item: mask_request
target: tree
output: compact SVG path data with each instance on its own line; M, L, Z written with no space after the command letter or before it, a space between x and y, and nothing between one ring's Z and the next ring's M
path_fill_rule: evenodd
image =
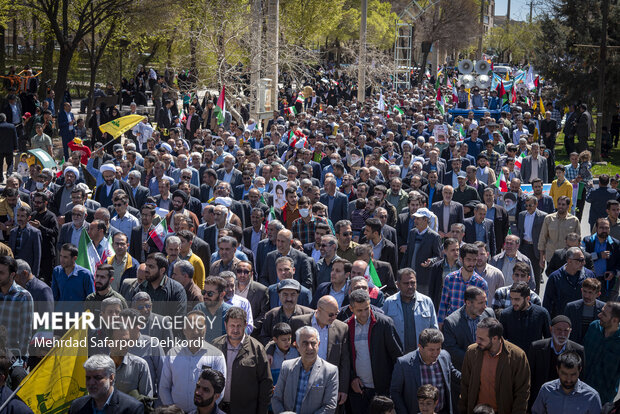
M24 5L38 11L44 15L60 48L55 87L55 107L61 108L67 84L69 68L74 54L81 42L98 27L121 16L128 5L132 4L132 0L24 0Z
M430 42L434 47L446 50L458 50L469 45L479 35L478 22L477 24L479 14L478 7L476 0L441 0L440 2L432 6L424 13L420 17L415 26L415 36L423 42ZM420 83L425 75L425 69L427 62L428 52L424 52L422 58L420 75Z
M550 11L542 15L540 25L541 31L536 40L535 58L534 62L535 66L545 79L556 85L563 104L583 102L592 106L598 89L599 51L598 47L601 41L601 1L575 0L556 0ZM606 79L604 108L596 108L596 111L604 114L602 120L596 119L604 125L609 125L616 99L620 96L620 60L607 58L605 74ZM619 46L620 38L620 25L610 23L620 21L620 4L611 4L609 10L609 20L607 36L609 46ZM600 148L600 136L597 136L597 148Z
M321 0L280 0L281 31L285 39L300 46L308 46L314 44L324 39L326 34L333 30L341 21L343 10L344 0L333 0L329 1Z
M492 50L498 57L500 62L522 62L532 55L537 46L536 42L540 28L539 22L535 21L531 24L524 22L512 21L509 28L506 24L500 26L496 26L492 28L485 38L484 44L486 50Z

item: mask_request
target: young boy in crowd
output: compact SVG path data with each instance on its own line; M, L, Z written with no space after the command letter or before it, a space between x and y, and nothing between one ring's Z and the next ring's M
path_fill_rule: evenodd
M418 403L420 414L434 414L438 401L439 393L438 389L434 386L429 384L425 384L418 389L417 394Z
M282 364L285 360L290 360L300 356L296 348L292 346L292 341L293 333L291 327L286 323L282 322L275 325L272 332L273 336L271 341L266 345L266 351L274 381L276 383Z

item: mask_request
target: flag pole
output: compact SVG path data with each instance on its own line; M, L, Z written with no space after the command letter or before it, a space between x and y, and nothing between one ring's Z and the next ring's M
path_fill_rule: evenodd
M22 388L22 384L20 384L13 392L4 402L0 407L0 413L3 412L3 411L14 398L17 394L20 389Z

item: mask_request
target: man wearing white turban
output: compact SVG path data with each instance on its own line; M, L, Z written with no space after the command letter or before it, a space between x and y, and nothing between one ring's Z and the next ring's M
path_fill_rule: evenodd
M111 163L108 163L101 165L100 170L104 182L102 185L98 186L95 192L94 199L100 203L102 207L108 208L112 203L112 197L115 190L121 189L125 191L129 198L129 205L136 208L135 200L129 184L123 181L119 181L116 177L116 167Z

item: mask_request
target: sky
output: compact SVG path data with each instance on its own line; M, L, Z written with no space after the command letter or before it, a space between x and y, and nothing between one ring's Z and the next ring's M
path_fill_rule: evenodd
M525 20L529 13L529 6L530 0L511 0L511 20ZM505 16L507 7L508 0L495 0L495 15L500 15ZM534 9L534 17L540 12L540 5L538 8L538 12L535 4ZM540 2L535 0L535 3L540 3Z

